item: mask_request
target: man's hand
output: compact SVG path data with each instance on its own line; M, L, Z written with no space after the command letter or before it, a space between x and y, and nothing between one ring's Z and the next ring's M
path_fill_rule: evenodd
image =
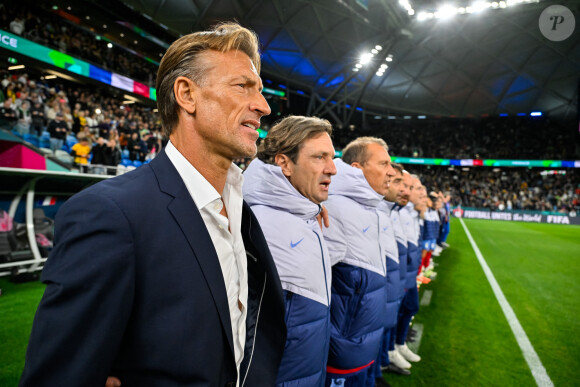
M328 213L327 209L323 206L321 206L321 211L317 216L316 218L320 226L321 230L323 230L322 224L324 223L324 225L327 229L328 228L330 224L329 221Z
M110 375L107 379L105 387L119 387L121 386L121 382L118 378L111 376Z

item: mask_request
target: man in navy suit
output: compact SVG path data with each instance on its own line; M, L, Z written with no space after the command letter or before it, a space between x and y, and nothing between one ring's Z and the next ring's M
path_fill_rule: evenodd
M116 376L124 386L268 386L274 384L285 342L284 307L280 282L260 226L241 194L243 178L233 159L255 155L261 116L269 114L270 108L261 93L260 62L257 36L246 29L232 23L182 37L169 48L160 65L157 82L158 105L168 145L151 163L125 175L96 184L71 198L63 205L56 219L56 245L45 266L43 280L47 287L34 321L21 386L104 386L108 375Z

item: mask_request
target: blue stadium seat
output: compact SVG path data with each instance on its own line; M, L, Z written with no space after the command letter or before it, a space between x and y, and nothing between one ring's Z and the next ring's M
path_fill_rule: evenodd
M143 164L142 162L138 160L134 160L133 162L133 166L137 167L135 168L142 166Z
M130 154L129 150L126 149L121 152L122 158L123 159L129 159Z
M23 137L24 140L37 147L41 146L40 145L40 143L38 139L35 135L29 134L25 134Z
M131 160L127 159L122 159L121 164L122 165L126 167L131 166L133 166L133 162Z

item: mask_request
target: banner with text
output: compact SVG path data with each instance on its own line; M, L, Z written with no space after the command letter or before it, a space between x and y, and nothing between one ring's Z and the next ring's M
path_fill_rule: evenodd
M482 210L464 210L460 208L456 208L452 212L455 217L467 219L485 219L492 220L515 221L534 223L566 224L580 225L580 217L576 216L560 215L555 215L533 214L521 212L498 212Z

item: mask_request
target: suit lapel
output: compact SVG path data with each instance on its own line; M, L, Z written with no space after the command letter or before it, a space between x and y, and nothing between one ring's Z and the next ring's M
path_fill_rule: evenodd
M182 179L163 150L150 164L158 180L161 191L173 196L174 200L169 204L168 209L182 230L189 244L200 267L215 304L233 356L234 352L231 321L227 296L223 275L217 254L206 226Z

